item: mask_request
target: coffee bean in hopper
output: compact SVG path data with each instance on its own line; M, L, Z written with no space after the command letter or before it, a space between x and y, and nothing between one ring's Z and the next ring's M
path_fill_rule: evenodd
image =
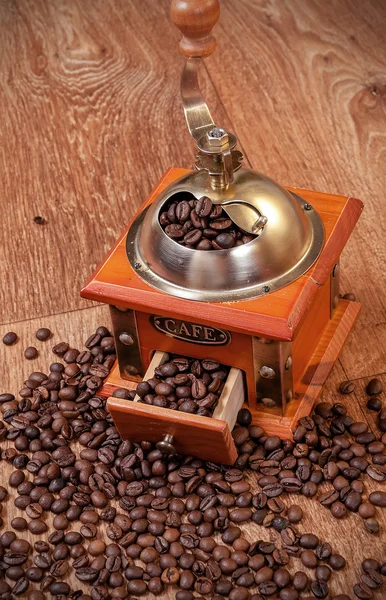
M247 234L235 225L219 205L214 205L209 197L203 196L197 200L189 198L178 200L173 200L160 215L159 221L162 228L168 236L179 244L188 248L201 251L224 250L243 245L255 239L253 235Z

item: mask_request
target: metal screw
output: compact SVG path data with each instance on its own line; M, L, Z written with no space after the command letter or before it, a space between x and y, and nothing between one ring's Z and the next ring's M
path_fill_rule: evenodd
M134 268L137 270L141 268L141 264L137 262L134 263Z
M292 358L293 357L289 356L286 361L285 364L285 370L289 370L291 368L292 364Z
M304 206L304 210L308 211L312 209L312 207L309 203L305 203Z
M286 397L287 401L290 401L292 399L293 395L292 391L290 389L287 393Z
M274 369L268 366L264 365L260 368L259 373L261 376L262 377L268 379L272 379L274 378L276 374Z
M262 287L262 291L265 293L268 293L270 291L270 287L267 285L266 285Z
M119 341L123 344L127 346L131 346L134 344L134 340L133 336L126 332L124 332L119 335Z
M226 135L226 131L222 128L216 127L214 128L208 132L208 137L215 138L220 138L225 135Z

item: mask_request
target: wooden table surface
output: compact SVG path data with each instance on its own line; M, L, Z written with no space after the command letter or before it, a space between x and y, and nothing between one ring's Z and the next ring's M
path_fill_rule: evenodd
M99 323L108 323L107 310L79 298L80 288L168 166L191 167L195 150L187 130L179 97L179 81L183 60L177 49L179 35L168 19L169 0L51 0L5 0L0 3L1 208L2 232L0 247L0 336L13 329L21 339L13 348L0 347L2 391L17 392L31 370L45 370L52 359L49 343L35 342L34 333L39 326L49 326L54 332L53 342L65 339L77 347ZM351 414L376 426L373 417L366 408L364 386L373 375L380 375L386 387L386 212L385 208L386 114L386 3L382 0L222 0L222 15L215 31L218 47L202 68L202 89L217 123L236 133L247 164L287 185L360 197L366 208L342 257L342 292L352 291L363 304L362 314L322 395L326 401L342 400L335 388L342 379L356 379L357 392L345 400ZM359 517L354 515L339 523L314 500L300 500L308 514L299 529L316 531L352 564L333 578L332 591L349 592L359 573L359 564L364 555L386 559L386 518L378 508L382 531L377 537L366 533ZM23 349L30 344L38 346L40 357L29 363L23 359ZM266 538L273 533L252 525L246 530L249 539ZM37 214L47 219L44 226L33 223ZM21 511L5 511L5 522ZM7 466L1 473L6 484L10 470ZM385 598L386 591L375 594L376 599Z

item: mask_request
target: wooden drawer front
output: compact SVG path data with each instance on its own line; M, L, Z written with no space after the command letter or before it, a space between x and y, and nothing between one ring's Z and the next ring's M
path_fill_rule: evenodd
M219 463L233 464L237 457L237 451L232 439L231 432L236 421L238 411L244 402L244 391L242 373L239 369L232 368L229 374L219 401L212 418L199 416L140 403L137 396L133 402L113 397L109 397L107 405L116 426L122 438L138 442L146 440L156 443L162 440L166 434L173 436L173 445L178 453L196 456L203 459ZM168 360L168 356L165 352L156 351L144 377L145 381L153 376L155 368Z
M207 344L196 343L181 340L156 330L150 323L151 315L140 311L136 311L136 319L141 350L141 356L144 369L148 368L154 350L160 350L167 353L179 354L183 356L200 359L208 358L216 360L223 364L240 369L245 373L246 379L249 405L255 406L256 401L255 380L251 336L224 329L229 333L230 339L229 343L219 346ZM195 323L199 323L198 317Z

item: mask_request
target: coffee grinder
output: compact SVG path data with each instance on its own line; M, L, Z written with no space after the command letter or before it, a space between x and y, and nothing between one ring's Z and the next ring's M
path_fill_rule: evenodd
M220 13L218 0L172 0L170 17L183 34L179 47L187 58L181 80L181 96L187 124L197 150L194 171L172 166L162 177L119 239L81 291L82 297L109 304L117 352L117 362L100 393L108 398L107 405L121 437L134 441L151 440L164 452L193 455L216 462L232 464L238 455L231 434L239 409L244 405L251 411L254 424L261 425L267 434L291 438L299 418L309 415L359 313L360 303L341 298L339 291L339 258L364 206L357 199L279 185L266 176L244 167L235 135L215 123L198 87L199 64L215 50L215 41L211 33ZM156 367L167 360L170 354L199 358L211 358L230 367L228 378L212 418L149 405L112 396L117 388L134 389L139 382L152 376ZM160 224L160 216L171 201L183 198L197 199L208 196L215 205L220 205L232 221L243 230L254 234L254 239L245 245L208 252L184 247L166 235Z

